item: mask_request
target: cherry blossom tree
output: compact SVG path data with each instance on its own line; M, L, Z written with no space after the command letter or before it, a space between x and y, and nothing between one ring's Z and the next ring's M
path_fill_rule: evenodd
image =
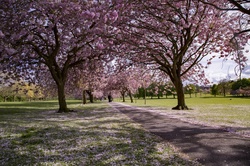
M190 85L186 85L185 88L185 92L189 94L191 99L192 96L192 93L195 93L196 95L196 86L193 84L188 84Z
M220 1L212 0L199 0L205 4L207 4L211 5L217 9L227 11L239 11L243 13L244 14L250 15L250 13L249 6L248 6L250 2L246 0L224 0Z
M59 108L58 112L68 112L65 96L65 86L67 82L69 73L71 70L81 65L91 63L93 59L97 59L106 58L107 55L104 50L105 44L109 44L101 36L105 32L104 22L111 22L116 20L115 12L110 12L110 14L104 9L108 1L74 1L64 0L56 2L44 0L40 1L31 1L27 0L19 1L10 1L4 0L5 9L1 11L1 20L4 25L0 32L0 37L7 39L9 44L2 48L1 56L5 56L9 63L9 67L14 67L18 74L27 75L33 75L33 73L48 70L56 84L58 94Z
M235 28L233 34L234 34L230 41L233 46L233 50L230 52L235 55L232 57L231 55L231 60L235 61L237 65L235 68L235 73L241 80L241 75L243 70L246 65L247 57L243 55L250 52L249 51L249 50L244 51L245 46L248 41L250 36L249 37L250 28L249 23L250 11L249 7L250 3L249 1L227 0L218 1L212 0L200 0L202 3L210 5L214 7L219 10L224 11L231 13L231 15L238 15L238 20L237 20L239 25L236 30Z
M119 29L119 34L115 37L121 42L126 42L132 49L126 54L126 58L130 59L137 62L152 66L152 68L160 70L169 76L174 85L177 92L178 101L177 106L172 109L188 109L185 100L182 81L191 75L196 74L200 78L204 77L204 73L198 73L203 68L199 62L206 56L213 52L218 52L220 56L227 56L228 49L231 49L229 39L231 39L234 33L233 32L237 25L233 17L214 8L210 5L205 5L205 4L195 0L171 1L166 0L160 1L144 1L138 0L136 1L126 1L119 12L120 17L116 29Z
M82 66L84 68L78 68L70 72L70 75L69 79L72 80L68 83L67 87L80 90L82 93L83 104L86 104L86 94L88 95L91 103L95 102L94 101L94 97L96 98L100 98L104 96L103 91L107 81L106 76L108 73L109 64L107 62L100 60L96 59L91 61L93 63L89 63Z
M119 66L124 69L118 72L112 73L109 77L106 89L107 89L110 91L119 91L121 96L122 96L122 101L125 102L125 96L127 93L130 98L131 103L133 103L133 94L135 94L138 88L142 85L141 81L142 75L143 77L143 72L141 72L143 69L144 68L132 67L125 69L124 68L124 67ZM150 82L150 80L147 81ZM119 63L121 63L120 61Z

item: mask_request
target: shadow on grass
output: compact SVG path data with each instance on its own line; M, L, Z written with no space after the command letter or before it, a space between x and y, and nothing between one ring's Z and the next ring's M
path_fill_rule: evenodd
M59 107L58 101L34 101L30 102L0 102L0 117L1 115L10 114L16 114L20 113L20 114L32 112L46 110L53 110L57 111ZM71 101L67 101L67 104L70 109L71 109L81 104L81 101L79 100L69 100ZM98 104L97 102L96 104ZM92 105L91 107L93 107Z
M59 108L58 107L58 102L54 101L44 101L40 102L1 102L0 105L0 117L1 115L16 114L20 114L32 112L44 110L55 109Z
M0 126L0 165L53 165L57 164L62 165L177 165L193 165L194 163L181 158L168 146L162 143L160 139L142 129L138 124L134 123L128 118L117 111L107 107L106 105L95 105L95 107L89 105L81 108L76 108L80 111L66 114L58 114L53 111L44 111L29 113L25 112L17 118L15 114L5 114L8 119L1 119Z

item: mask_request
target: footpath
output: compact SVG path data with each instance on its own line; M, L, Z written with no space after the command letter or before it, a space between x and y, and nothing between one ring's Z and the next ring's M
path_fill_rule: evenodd
M111 106L127 116L136 122L141 124L145 129L154 134L159 136L172 144L177 147L179 151L188 155L192 160L196 160L202 164L206 166L250 166L250 138L246 138L232 133L230 133L224 130L206 126L197 125L182 121L178 119L169 117L169 116L160 114L151 110L143 109L130 106L119 103L110 103Z

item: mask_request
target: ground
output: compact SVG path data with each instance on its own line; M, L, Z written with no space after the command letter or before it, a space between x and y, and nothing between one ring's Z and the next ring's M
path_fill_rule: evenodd
M140 109L126 105L118 103L112 103L111 106L112 106L138 123L142 124L143 127L152 133L161 137L165 140L171 143L175 146L182 152L187 154L191 159L196 160L201 163L205 165L229 165L238 166L250 165L250 139L241 135L236 134L228 131L222 128L211 126L205 126L205 125L189 123L185 121L181 120L176 117L170 117L166 114L159 112L155 110Z

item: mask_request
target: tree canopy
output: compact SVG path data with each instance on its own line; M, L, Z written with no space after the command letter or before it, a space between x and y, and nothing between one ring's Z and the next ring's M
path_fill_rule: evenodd
M240 33L246 22L242 21L240 25L238 20L245 20L239 12L229 13L217 8L234 6L239 10L247 14L244 4L232 0L224 1L219 5L218 1L186 0L159 0L155 1L129 0L74 1L70 0L54 1L44 0L40 1L26 0L18 1L2 0L0 8L0 49L1 71L7 75L15 77L20 76L29 81L52 84L53 80L57 88L59 104L59 112L69 112L65 98L65 90L79 84L92 92L98 87L105 87L100 80L107 82L106 75L113 78L114 87L126 87L126 91L131 92L139 85L133 82L139 82L139 78L135 81L136 76L144 77L139 70L132 70L136 73L130 75L131 70L121 69L131 66L141 65L152 71L160 71L171 80L177 93L178 105L172 109L188 109L184 99L183 80L202 81L207 83L203 70L204 66L200 63L203 58L209 56L208 66L214 57L231 58L237 62L240 66L244 66L244 62L247 60L242 51L249 38L247 33ZM115 65L121 65L119 77L114 74L116 69ZM233 40L236 33L238 40ZM143 84L149 83L144 80ZM146 84L141 86L146 88Z
M151 68L163 71L171 80L176 88L178 99L178 105L173 109L187 109L184 97L183 86L183 79L201 80L205 77L200 62L204 57L209 55L214 52L217 52L219 57L227 57L232 50L231 44L231 40L238 24L236 20L238 16L234 16L216 9L213 7L200 2L192 0L176 1L138 1L127 1L119 12L120 17L118 25L114 28L120 28L116 38L130 47L126 51L126 55L122 54L126 58L138 63L142 63L151 67ZM211 63L213 56L207 63Z

